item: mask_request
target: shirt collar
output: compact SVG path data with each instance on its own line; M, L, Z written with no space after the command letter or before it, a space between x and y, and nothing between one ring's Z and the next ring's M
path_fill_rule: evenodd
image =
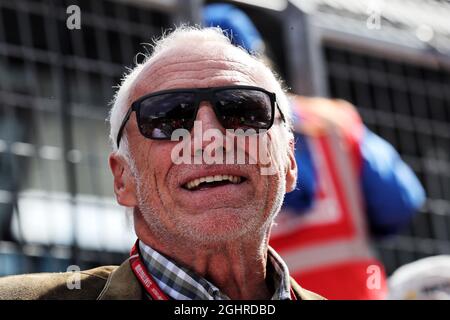
M230 298L223 293L212 283L183 266L177 265L174 261L155 250L140 240L139 243L140 254L145 266L158 285L167 295L176 300L229 300ZM270 246L268 252L267 275L273 282L274 294L271 300L286 300L290 299L290 278L288 269L286 265L279 255Z

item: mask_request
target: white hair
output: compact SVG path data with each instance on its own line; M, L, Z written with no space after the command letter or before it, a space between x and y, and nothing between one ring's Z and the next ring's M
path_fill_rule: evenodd
M196 49L205 43L215 42L235 47L221 28L205 28L181 26L177 28L172 32L167 35L163 35L160 39L154 41L153 50L150 55L144 54L143 62L137 63L134 68L130 69L125 73L115 94L109 116L110 128L110 141L112 145L113 151L117 152L129 160L128 147L128 143L125 130L123 133L119 149L117 146L117 135L122 122L131 104L130 90L133 86L137 78L145 66L160 58L162 54L171 49L181 46L187 49L195 42ZM283 140L287 142L289 138L292 138L292 117L291 112L286 94L282 87L281 83L267 65L257 56L248 54L243 48L237 48L244 54L254 61L259 71L261 71L274 90L277 97L277 102L286 120L285 132ZM182 46L183 44L189 45Z

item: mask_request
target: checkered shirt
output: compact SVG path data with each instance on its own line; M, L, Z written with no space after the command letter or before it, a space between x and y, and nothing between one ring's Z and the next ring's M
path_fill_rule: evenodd
M163 292L173 299L178 300L231 300L228 296L223 293L212 283L183 266L178 265L172 260L153 249L140 240L139 243L139 250L143 261L148 271L155 280ZM268 253L267 276L271 278L275 290L271 300L287 300L291 299L290 292L290 278L287 266L278 254L273 249L269 247Z

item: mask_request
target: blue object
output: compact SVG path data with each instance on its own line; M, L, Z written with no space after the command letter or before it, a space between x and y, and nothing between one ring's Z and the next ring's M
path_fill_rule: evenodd
M400 228L409 222L411 218L423 204L425 199L425 192L421 184L411 169L400 157L394 148L387 142L366 128L361 146L361 150L363 162L362 169L362 187L366 205L370 225L374 233L379 235L395 233Z
M406 163L402 161L395 149L387 142L366 128L364 128L364 133L361 143L362 166L361 179L361 185L366 207L366 212L371 230L374 235L386 235L395 233L403 226L407 224L423 203L425 199L424 189L413 172ZM305 213L311 206L314 199L314 195L317 184L315 170L311 157L310 151L303 135L296 133L296 147L295 156L299 167L297 188L285 197L284 206L300 214Z
M297 185L295 190L285 195L284 206L292 211L296 213L301 214L312 207L317 183L317 176L316 176L312 158L305 136L297 133L294 134L295 144L295 157L298 167Z
M228 4L219 4L211 4L204 7L203 18L204 25L208 27L216 27L218 26L226 32L228 37L229 37L234 45L242 47L250 53L262 53L264 46L261 35L260 34L249 17L244 12L232 5Z

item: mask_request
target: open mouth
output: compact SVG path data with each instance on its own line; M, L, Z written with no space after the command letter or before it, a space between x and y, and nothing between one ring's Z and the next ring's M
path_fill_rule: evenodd
M206 176L194 179L181 186L185 189L191 191L195 191L200 190L217 187L226 185L231 184L237 185L242 183L247 179L241 176L229 175L216 175L212 176Z

